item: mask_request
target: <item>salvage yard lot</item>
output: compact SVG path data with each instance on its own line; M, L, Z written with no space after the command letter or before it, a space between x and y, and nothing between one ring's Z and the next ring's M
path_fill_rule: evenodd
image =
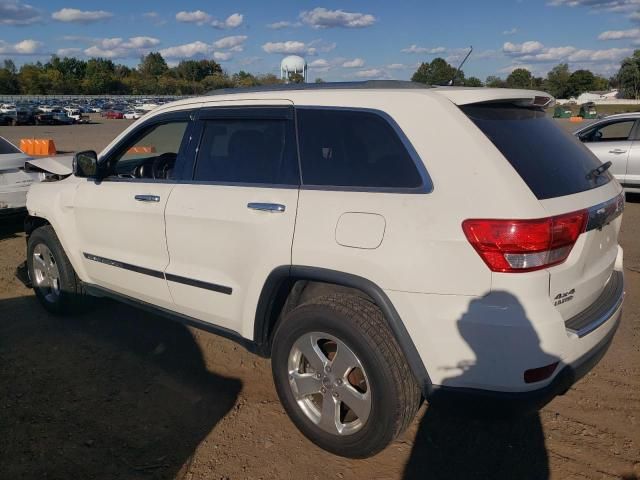
M640 196L628 197L620 242L625 250L626 302L622 321L612 347L596 369L562 397L556 399L536 416L509 421L456 418L423 406L413 425L399 440L373 459L354 461L330 455L307 441L287 418L274 390L268 361L252 355L229 341L114 302L102 302L97 310L75 318L57 318L45 312L28 289L15 278L15 269L25 260L25 240L18 221L0 224L0 479L32 478L67 479L163 479L276 478L507 479L613 479L635 470L640 475ZM0 135L18 144L20 137L53 138L59 151L100 150L132 121L97 118L95 124L47 127L0 127Z

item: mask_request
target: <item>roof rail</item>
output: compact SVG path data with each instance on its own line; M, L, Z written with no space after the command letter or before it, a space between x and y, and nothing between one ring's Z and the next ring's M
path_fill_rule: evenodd
M306 83L298 83L267 85L254 87L217 89L207 92L206 95L224 95L242 93L282 91L309 90L353 89L418 89L433 88L430 86L417 82L393 80L369 80L367 81L344 82Z

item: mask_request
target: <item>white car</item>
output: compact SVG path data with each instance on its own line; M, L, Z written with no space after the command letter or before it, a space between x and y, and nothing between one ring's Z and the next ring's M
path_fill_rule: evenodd
M43 173L25 172L25 162L32 159L31 158L5 139L0 136L0 217L26 212L26 198L27 192L32 183L40 181L45 177Z
M598 158L602 163L611 162L610 171L628 192L640 193L640 112L609 115L603 119L592 123L578 130L574 133Z
M74 174L61 181L33 185L28 195L28 267L36 295L47 310L63 315L84 307L92 296L110 296L233 339L255 352L271 358L275 385L284 407L300 430L321 447L344 457L367 457L381 450L409 425L424 397L436 408L498 407L502 410L535 410L566 390L597 363L608 347L620 321L624 290L623 253L617 241L624 205L621 186L586 148L556 126L543 110L553 99L543 92L504 89L420 88L410 82L364 82L360 83L299 85L223 92L164 105L132 125L100 153L80 152L74 158Z
M123 117L126 119L138 119L145 114L135 110L129 110L124 112Z

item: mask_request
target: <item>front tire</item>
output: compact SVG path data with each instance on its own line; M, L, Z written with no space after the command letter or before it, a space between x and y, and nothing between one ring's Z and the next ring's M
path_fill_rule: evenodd
M91 298L85 293L82 283L76 274L54 230L49 224L35 230L29 237L27 248L27 262L29 275L36 296L45 309L52 313L59 315L77 313L86 309L91 304Z
M335 454L352 458L366 458L380 451L404 431L414 417L421 400L420 390L395 339L386 325L383 314L377 306L366 299L353 295L336 294L314 299L295 308L282 319L274 336L272 354L272 370L277 391L287 413L302 433L319 446Z

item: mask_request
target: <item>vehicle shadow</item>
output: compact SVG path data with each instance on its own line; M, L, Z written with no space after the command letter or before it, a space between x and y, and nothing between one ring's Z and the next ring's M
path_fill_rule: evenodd
M626 192L626 201L630 203L640 203L640 194L628 192L627 194Z
M549 478L548 458L542 426L538 412L527 415L514 415L499 409L491 402L478 402L470 403L441 396L436 393L422 418L410 457L404 472L404 479L510 479L528 479L543 480ZM487 308L485 300L472 300L467 311L457 322L459 332L473 351L476 360L458 366L463 371L460 375L446 379L442 382L444 386L471 386L480 384L486 374L496 368L508 369L506 350L518 350L522 355L542 359L542 365L554 363L557 359L543 352L537 334L527 318L523 308L514 296L505 292L494 292L490 295L495 301L496 308ZM506 333L504 328L491 328L501 324L501 315L523 319L511 335ZM479 323L478 318L486 318L487 322ZM497 305L508 305L507 310Z
M182 325L114 302L104 301L92 312L72 318L55 317L45 312L33 296L0 300L0 437L4 446L0 450L0 462L3 478L82 478L105 479L122 478L169 479L180 478L186 473L197 447L235 404L241 387L240 380L219 376L208 371L201 350L188 329Z
M24 223L25 215L13 215L8 217L0 219L0 240L16 237L20 233L24 231Z

